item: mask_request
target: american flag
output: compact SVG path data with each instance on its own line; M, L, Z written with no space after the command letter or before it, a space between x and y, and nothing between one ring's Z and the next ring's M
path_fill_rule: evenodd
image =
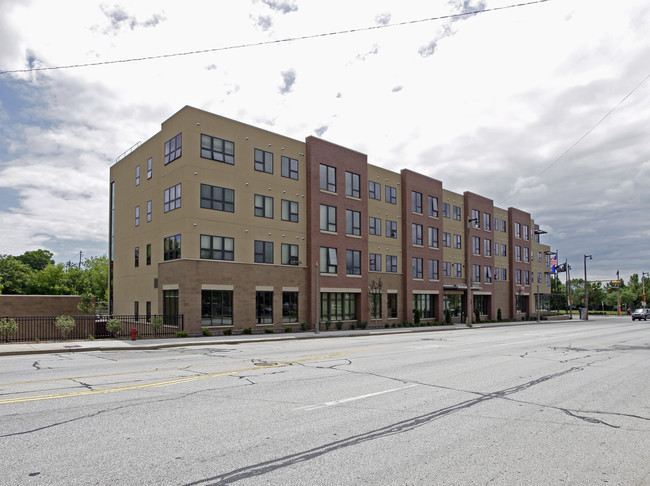
M552 254L550 259L551 273L555 273L557 264L557 256L556 254Z

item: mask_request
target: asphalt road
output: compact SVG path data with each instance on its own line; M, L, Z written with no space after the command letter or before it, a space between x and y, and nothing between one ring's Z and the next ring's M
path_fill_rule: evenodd
M0 456L3 484L130 484L354 485L361 484L406 484L648 485L650 476L650 324L615 318L547 324L392 335L282 341L141 351L116 351L0 357Z

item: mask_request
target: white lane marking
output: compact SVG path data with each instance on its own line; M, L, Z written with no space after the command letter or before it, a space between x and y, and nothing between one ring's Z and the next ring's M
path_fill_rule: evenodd
M384 394L407 389L412 387L419 386L419 384L411 384L404 387L396 388L368 394L348 398L314 405L310 405L296 408L293 410L302 410L309 411L350 402Z

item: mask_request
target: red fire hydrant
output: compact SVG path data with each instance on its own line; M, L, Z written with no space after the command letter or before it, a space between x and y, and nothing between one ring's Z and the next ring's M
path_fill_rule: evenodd
M135 341L137 336L137 329L134 325L131 329L131 339Z

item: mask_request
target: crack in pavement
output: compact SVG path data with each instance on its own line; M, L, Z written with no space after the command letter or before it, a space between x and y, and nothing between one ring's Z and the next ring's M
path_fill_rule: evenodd
M572 373L584 370L580 367L573 367L566 370L541 377L531 381L495 392L482 394L475 398L463 401L456 404L415 417L397 422L371 431L355 435L306 450L249 466L245 466L234 470L210 477L187 483L186 486L194 486L203 484L224 485L261 476L279 469L296 465L344 448L351 447L370 441L410 431L428 424L433 421L451 414L474 407L485 402L506 397L547 381Z

